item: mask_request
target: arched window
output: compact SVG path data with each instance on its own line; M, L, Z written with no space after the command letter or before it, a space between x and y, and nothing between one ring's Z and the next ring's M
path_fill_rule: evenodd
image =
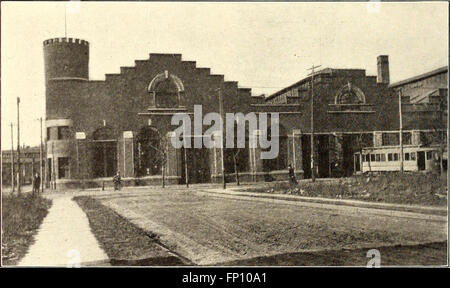
M182 106L182 98L184 91L184 87L182 81L175 75L170 73L167 70L155 76L152 80L149 85L148 90L151 94L152 99L151 99L153 107L164 108L173 108L177 107Z
M349 83L340 88L335 98L335 104L365 104L366 102L364 93L357 87L348 82Z
M171 108L180 106L179 105L178 100L178 92L177 87L170 78L168 78L156 84L155 91L155 102L157 107Z

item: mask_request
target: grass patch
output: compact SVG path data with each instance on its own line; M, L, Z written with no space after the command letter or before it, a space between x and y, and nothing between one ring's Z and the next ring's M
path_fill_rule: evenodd
M312 182L300 181L299 185L293 186L285 182L269 183L264 187L250 188L244 189L244 191L253 192L280 193L297 195L311 197L317 197L347 199L361 200L373 202L378 202L402 204L411 204L429 206L447 206L447 179L436 174L428 173L406 173L402 174L393 172L384 174L374 175L370 177L366 175L360 175L346 178Z
M40 225L47 214L52 202L40 196L34 196L30 193L25 193L18 196L16 194L2 195L2 265L16 265L25 254L33 241L33 237L36 233Z
M281 266L360 266L366 266L370 258L367 257L367 252L371 249L357 249L326 250L314 252L308 252L288 253L271 256L232 261L219 264L225 266L258 266L262 265ZM442 266L447 265L447 242L438 242L416 245L401 245L380 247L376 248L380 253L380 266Z
M174 256L164 249L158 241L158 235L154 234L149 234L134 225L111 209L103 205L96 199L85 196L74 197L74 199L86 214L89 220L91 230L110 259L111 265L122 266L120 265L139 266L149 266L156 265L160 266L173 265L183 265L184 263L178 258Z

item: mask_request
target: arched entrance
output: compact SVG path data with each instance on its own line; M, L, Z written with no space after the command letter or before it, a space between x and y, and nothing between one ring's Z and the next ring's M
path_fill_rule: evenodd
M92 135L93 140L92 143L92 167L93 177L96 178L111 177L115 175L117 168L117 140L113 129L107 126L104 126L94 131Z

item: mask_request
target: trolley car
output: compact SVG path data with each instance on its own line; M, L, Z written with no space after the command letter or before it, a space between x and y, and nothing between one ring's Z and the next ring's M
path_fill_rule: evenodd
M400 171L401 167L400 148L399 146L393 146L389 147L385 146L386 147L378 147L364 148L361 153L355 153L354 158L354 166L355 172L360 172L364 173L370 171L374 172L391 171ZM428 170L439 169L439 147L404 146L403 149L403 167L404 171L424 171Z

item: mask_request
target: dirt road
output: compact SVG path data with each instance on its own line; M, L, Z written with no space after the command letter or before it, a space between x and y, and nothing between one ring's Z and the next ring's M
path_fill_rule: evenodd
M446 241L446 222L429 219L415 219L385 215L361 213L341 213L341 209L349 210L347 206L330 209L293 205L289 202L267 201L263 202L239 199L230 199L185 189L135 189L131 188L125 191L96 197L105 205L111 208L142 229L156 233L161 236L161 241L178 253L198 264L205 265L280 254L338 249L374 248L389 245L400 245Z

